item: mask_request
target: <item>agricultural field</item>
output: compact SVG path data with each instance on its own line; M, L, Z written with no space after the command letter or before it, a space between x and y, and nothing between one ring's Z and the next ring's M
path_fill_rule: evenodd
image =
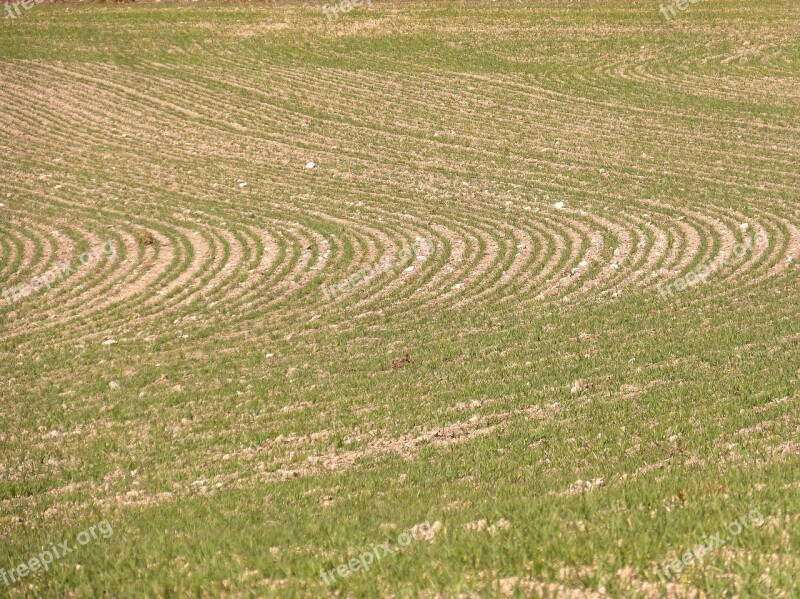
M0 597L645 597L799 597L800 579L800 4L794 0L596 1L365 1L352 3L48 3L3 7L0 45Z

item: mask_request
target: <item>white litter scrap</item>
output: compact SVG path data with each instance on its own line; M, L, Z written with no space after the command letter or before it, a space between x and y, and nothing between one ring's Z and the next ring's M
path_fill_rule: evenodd
M565 208L565 203L561 201L554 203L554 207L558 210L564 210Z
M310 170L315 168L316 164L312 161L310 161L306 163L305 168L306 170Z

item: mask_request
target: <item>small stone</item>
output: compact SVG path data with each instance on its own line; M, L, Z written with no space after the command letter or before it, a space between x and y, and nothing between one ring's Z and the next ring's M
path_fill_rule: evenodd
M485 519L481 519L474 522L467 523L463 526L466 530L475 531L480 531L484 530L488 527L488 523Z
M110 339L102 342L102 345L107 346L109 346L114 345L118 343L117 340L111 339Z
M312 161L310 161L306 163L305 168L306 170L310 170L315 168L316 164Z
M565 203L561 201L554 203L554 207L558 210L562 210L565 209Z
M239 185L240 188L245 188L248 184L245 182L240 182Z
M501 518L487 529L490 534L493 534L500 530L506 529L506 528L510 527L510 522L504 518Z
M117 391L122 389L122 387L120 383L116 381L111 381L109 384L110 389Z

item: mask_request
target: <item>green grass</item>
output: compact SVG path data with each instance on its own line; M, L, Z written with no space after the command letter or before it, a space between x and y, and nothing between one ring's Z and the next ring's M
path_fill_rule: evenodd
M0 568L8 569L106 519L113 531L0 592L13 597L227 597L692 596L796 597L800 527L800 337L797 258L800 254L800 39L800 6L790 1L701 0L667 24L653 2L374 2L328 24L320 4L41 4L0 26L0 288L13 288L111 239L117 255L80 268L71 278L8 305L0 298ZM423 522L439 522L434 542L418 541L327 588L318 575ZM433 254L356 286L329 303L320 291L427 235L437 243ZM655 570L755 509L765 518L663 585ZM770 246L752 248L698 285L663 300L655 288L725 255L755 229L765 231Z

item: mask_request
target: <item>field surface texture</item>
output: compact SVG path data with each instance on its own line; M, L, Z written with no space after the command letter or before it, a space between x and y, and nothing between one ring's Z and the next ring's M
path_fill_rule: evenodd
M701 0L661 12L657 1L511 2L406 2L374 0L350 7L317 3L41 4L0 11L0 597L672 597L799 597L800 579L800 1Z

